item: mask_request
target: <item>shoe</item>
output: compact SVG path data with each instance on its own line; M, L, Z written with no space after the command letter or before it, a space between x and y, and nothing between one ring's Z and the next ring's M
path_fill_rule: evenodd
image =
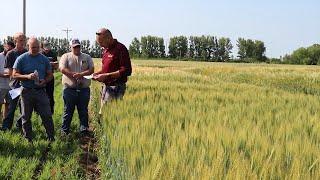
M91 131L90 133L90 131L86 129L86 130L81 131L80 133L80 137L86 137L93 138L93 135Z
M20 121L20 124L19 121L17 121L16 126L17 129L22 129L22 125Z
M55 138L53 137L48 137L48 141L50 142L54 142L55 140Z
M27 141L31 144L33 144L33 142L31 138L26 137Z
M9 130L10 129L6 128L2 127L1 129L0 127L0 131L1 131L5 132Z
M60 132L60 138L63 140L68 140L69 138L69 133L66 132L62 130Z

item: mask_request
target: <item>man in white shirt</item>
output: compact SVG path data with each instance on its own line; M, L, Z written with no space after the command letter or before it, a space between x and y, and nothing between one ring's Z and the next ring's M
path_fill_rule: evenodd
M8 91L10 90L9 83L9 79L10 75L9 74L8 69L4 68L5 62L5 57L7 53L15 47L14 43L10 41L8 41L4 46L4 50L1 54L0 52L0 113L2 109L2 105L4 104L4 110L2 114L2 117L5 117L8 111L9 101L10 99ZM1 116L1 112L0 114Z

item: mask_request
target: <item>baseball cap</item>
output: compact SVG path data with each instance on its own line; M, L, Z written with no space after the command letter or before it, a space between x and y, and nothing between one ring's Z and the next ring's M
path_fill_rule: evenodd
M74 38L76 39L72 39L70 43L70 46L73 47L80 46L81 44L79 40L80 39Z
M14 42L10 41L9 40L6 44L12 47L16 47L15 46Z
M50 49L51 47L49 42L48 41L44 41L43 44L43 49Z

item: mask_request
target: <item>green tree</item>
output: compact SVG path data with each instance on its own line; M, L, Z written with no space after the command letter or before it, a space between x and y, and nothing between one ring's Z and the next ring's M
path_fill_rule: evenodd
M129 46L129 51L130 57L135 58L137 58L141 57L141 45L139 40L135 37Z
M319 66L320 62L320 46L319 44L315 44L309 47L308 48L308 54L311 60L310 63L310 65L314 65L318 64Z
M189 46L188 53L189 57L195 59L195 60L212 61L217 61L218 59L218 41L216 37L212 36L207 36L201 35L203 36L191 36L189 39Z
M239 38L237 42L238 50L238 57L243 60L247 59L251 59L253 61L266 61L265 53L266 49L264 44L262 41L256 40L255 41L250 39Z
M218 57L217 59L220 61L228 61L230 59L230 55L232 51L233 46L230 39L228 38L223 38L225 37L221 38L220 38L218 42L218 47L217 51Z
M254 43L253 59L254 58L258 60L258 61L265 62L267 58L266 58L265 54L266 50L266 48L264 44L264 42L257 40Z
M151 42L151 37L149 36L143 36L145 37L141 37L141 51L142 57L147 58L152 58L153 56L152 51L153 51L152 47L153 49Z
M65 38L63 39L59 39L58 42L57 47L58 45L58 50L57 52L58 56L61 56L66 53L69 52L70 47L69 46L69 41Z
M308 52L307 48L302 48L304 47L300 48L293 52L290 58L291 59L291 63L294 64L309 64L308 61Z
M205 49L204 38L205 40L204 36L200 37L195 36L192 38L193 42L190 42L193 44L194 52L194 59L198 59L199 60L204 59L205 53L204 55L205 50L204 47Z
M82 40L81 43L81 50L83 53L90 54L91 49L90 46L90 41L88 40Z
M194 41L195 37L194 36L190 36L189 39L189 44L188 53L188 57L192 59L195 59L195 39Z
M172 58L177 58L182 59L180 58L185 58L187 57L188 49L188 41L187 37L183 36L176 36L172 38L170 38L169 47L169 56Z
M150 36L145 36L141 37L141 56L144 58L159 58L164 57L165 53L164 41L163 38L158 37L148 35Z
M95 43L91 46L91 50L90 53L91 57L97 58L101 58L102 54L102 49L99 44L95 41Z
M210 61L211 59L211 54L213 45L212 44L211 37L207 36L201 36L200 39L200 48L199 50L201 51L200 55L201 53L200 59L206 61Z
M166 56L165 51L164 39L159 37L157 39L158 47L157 45L158 53L158 57L160 58L164 58Z
M294 51L291 55L287 55L284 57L284 61L285 63L296 64L300 64L313 65L320 64L320 46L319 44L315 44L306 48L302 47Z

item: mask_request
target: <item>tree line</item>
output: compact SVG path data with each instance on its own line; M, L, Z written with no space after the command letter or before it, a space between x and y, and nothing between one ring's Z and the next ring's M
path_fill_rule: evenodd
M269 58L265 56L266 48L263 41L242 38L238 38L236 45L238 49L236 57L232 56L232 50L234 47L230 39L225 37L207 36L192 36L188 37L184 36L175 36L170 38L168 42L165 43L164 38L155 36L143 36L139 39L135 37L129 46L129 53L132 58L151 59L193 60L196 61L224 62L264 62L271 63L294 64L316 65L320 65L320 44L315 44L311 46L299 48L292 53L279 58ZM51 37L40 37L38 41L48 41L51 45L53 51L57 53L58 56L70 51L69 46L69 42L66 38L62 39ZM82 40L82 52L89 54L94 58L101 58L102 48L96 42L92 43L88 40ZM9 36L1 41L0 42L0 52L4 51L3 44L9 41L13 41L12 37Z
M283 63L290 64L295 64L314 65L320 65L320 44L315 44L313 45L305 48L303 47L296 50L290 55L285 55L283 58Z
M41 42L47 41L50 43L51 47L51 49L58 55L56 56L61 56L65 53L70 52L70 49L69 42L66 38L62 39L51 37L40 37L37 39ZM101 56L102 50L101 48L96 41L92 44L91 43L89 40L82 40L81 43L81 51L90 55L91 57L96 58L100 58ZM7 38L2 41L0 39L0 52L2 52L4 48L3 45L4 44L8 41L13 41L13 38L9 36Z
M164 59L162 58L177 60L211 61L220 62L248 62L246 63L261 62L283 64L295 64L316 65L320 65L320 44L315 44L309 47L296 49L292 54L277 58L269 58L265 56L266 48L264 41L241 38L237 38L236 44L238 51L236 57L233 57L232 50L234 47L230 39L225 37L207 36L192 36L188 37L184 36L175 36L170 38L166 49L163 38L149 35L150 36L143 36L139 39L135 37L129 47L129 52L131 57L144 59L157 58Z
M230 38L222 37L221 38L214 36L192 36L188 37L184 36L175 36L170 38L167 51L165 51L165 46L163 37L150 36L143 36L139 39L135 37L131 43L129 47L129 52L132 58L158 58L183 59L203 61L213 61L220 62L233 61L236 59L231 55L233 47ZM237 40L237 45L239 49L238 56L238 60L242 61L246 61L249 59L261 61L266 61L265 50L266 52L266 47L262 41L240 38Z

